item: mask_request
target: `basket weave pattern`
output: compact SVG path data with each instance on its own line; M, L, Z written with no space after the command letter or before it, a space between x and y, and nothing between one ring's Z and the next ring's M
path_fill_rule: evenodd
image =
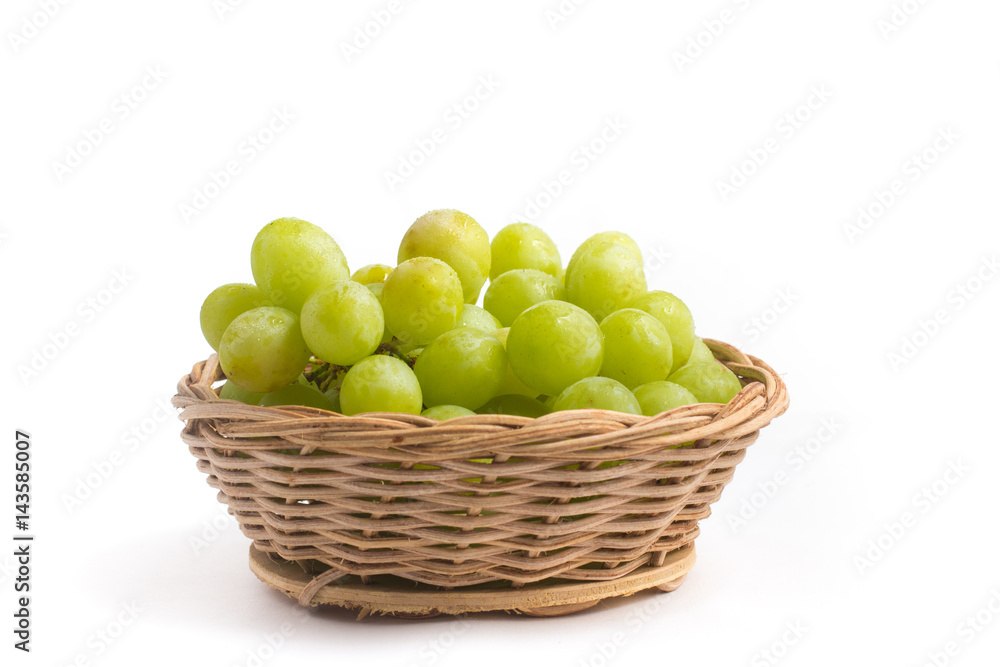
M298 599L306 605L322 587L348 577L367 582L383 574L447 589L485 584L515 587L542 581L610 581L644 566L661 566L668 554L691 543L698 534L698 522L706 517L761 428L786 410L788 399L784 383L768 365L723 343L706 340L715 355L741 378L745 389L727 405L699 403L649 418L599 410L557 412L538 419L501 415L475 415L442 422L412 415L383 413L349 417L305 407L265 408L219 399L212 385L224 378L215 355L181 379L174 401L186 423L182 436L202 471L258 550L300 564L316 576Z

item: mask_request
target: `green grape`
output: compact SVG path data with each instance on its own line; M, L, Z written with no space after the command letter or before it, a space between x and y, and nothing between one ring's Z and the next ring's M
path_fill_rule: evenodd
M558 279L544 272L533 269L515 269L502 274L491 282L484 296L484 308L498 319L502 327L509 327L522 312L531 306L544 301L553 300L565 301L567 292Z
M274 305L257 286L243 283L234 283L221 286L210 293L203 303L200 313L200 323L202 331L207 341L214 350L218 351L219 342L225 330L236 317L244 312L258 307Z
M394 412L414 414L420 414L422 407L422 397L420 385L414 373L406 363L394 357L383 355L374 355L361 360L350 369L345 376L341 387L340 400L343 414L348 415L371 412Z
M418 257L401 262L390 274L382 289L381 299L386 325L391 332L404 343L422 345L427 344L445 332L454 328L463 308L462 284L457 273L446 263L438 259L427 257Z
M672 346L670 338L663 324L648 313L635 309L622 309L611 314L602 321L600 327L604 335L605 351L601 375L617 380L630 389L646 383L665 379L672 369Z
M353 281L337 281L318 289L308 299L302 309L301 328L303 336L313 354L332 364L348 366L373 353L383 338L385 326L381 305L375 295L363 285Z
M693 318L689 309L679 298L672 294L663 291L655 290L635 298L629 305L630 308L635 308L651 314L663 324L667 330L673 347L673 362L672 373L676 371L686 364L691 354L695 338L695 326Z
M671 375L668 380L689 390L697 399L701 403L728 403L743 388L737 376L728 367L714 361L694 364L685 366Z
M639 263L643 263L641 250L636 242L625 233L613 231L605 231L594 235L585 240L574 252L570 259L565 271L566 284L570 276L583 255L587 254L591 249L599 245L610 243L625 247L638 259Z
M383 264L369 264L359 269L352 274L350 279L361 284L370 284L383 283L393 267Z
M498 330L501 326L500 322L490 313L482 308L472 304L465 304L455 327L466 327L478 330L491 335L497 328Z
M257 235L251 248L251 268L256 283L275 304L298 313L307 299L316 289L336 280L349 280L350 274L346 259L338 244L322 229L308 222L295 218L280 218L264 226Z
M534 398L538 396L539 392L525 385L514 373L509 363L509 358L506 373L503 381L497 391L498 395L518 394ZM507 340L509 333L509 328L500 328L491 334L500 341L506 349Z
M310 358L310 352L301 334L298 317L291 311L278 307L260 307L246 312L236 317L226 330L220 342L219 353L220 364L228 379L244 390L257 393L266 393L293 383L303 371Z
M429 344L417 358L414 369L422 390L424 403L429 407L440 405L458 405L474 411L496 395L507 369L507 358L502 344L494 337L477 330L466 328L460 328L446 332Z
M604 349L603 335L595 319L581 308L562 301L546 301L528 308L511 325L507 340L510 364L516 376L528 386L540 393L557 394L578 380L598 374L602 365Z
M701 339L696 337L694 341L691 353L685 365L706 362L711 362L716 360L712 352L705 343Z
M629 389L615 380L605 377L589 377L581 380L568 387L561 392L552 405L552 411L559 411L581 409L592 409L609 410L637 415L642 414L638 401Z
M488 234L471 216L456 210L433 210L414 222L403 237L398 254L398 263L418 257L432 257L444 261L456 271L461 281L465 303L476 303L483 285L490 272L491 254Z
M634 390L634 394L640 405L644 416L654 416L677 407L698 403L698 399L689 390L678 384L667 381L656 381L639 386Z
M377 283L369 283L364 286L369 289L369 290L379 301L381 307L381 297L384 285L381 281ZM387 344L393 339L393 335L386 325L383 331L383 335L380 344ZM383 322L384 320L384 314L383 316Z
M258 404L264 407L273 407L286 405L295 406L306 406L331 411L335 411L330 399L315 387L294 383L264 395Z
M572 271L567 271L566 284L568 300L586 310L597 319L601 320L612 312L629 306L630 302L646 292L647 286L642 261L629 247L615 243L605 242L596 244L580 255Z
M553 240L539 227L526 223L515 223L506 226L498 232L491 242L491 256L490 279L494 280L506 272L517 269L536 269L561 280L563 271L560 254Z
M265 394L259 393L249 392L239 387L231 381L227 381L221 388L219 392L219 397L223 399L234 400L250 405L257 405L259 401Z
M443 421L458 417L464 416L475 415L476 413L464 407L453 405L440 405L429 408L422 412L422 416L428 417L436 420Z
M493 397L476 412L480 414L498 414L520 416L532 418L537 418L548 414L552 411L543 403L534 398L518 394L506 394Z

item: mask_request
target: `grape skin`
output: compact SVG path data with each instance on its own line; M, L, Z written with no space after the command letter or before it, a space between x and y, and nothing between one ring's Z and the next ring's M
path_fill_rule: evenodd
M223 334L231 322L239 315L254 308L274 305L256 285L241 283L233 283L218 287L209 294L204 301L200 313L200 323L203 334L212 348L217 351Z
M610 378L602 377L587 377L564 389L555 400L552 406L552 411L559 411L581 409L596 409L609 410L638 415L642 414L640 406L634 395L622 384Z
M220 364L228 379L244 390L257 393L268 393L296 381L310 359L310 352L301 334L298 317L291 311L278 307L260 307L246 312L236 317L226 330L220 342L219 356Z
M374 294L365 286L353 281L336 281L313 292L303 307L301 317L302 334L311 351L323 360L334 364L348 366L373 353L383 338L385 324L381 306Z
M365 285L372 284L383 283L393 267L383 264L369 264L355 271L351 276L351 280Z
M540 393L524 384L515 374L509 363L509 354L508 357L508 364L504 379L497 391L497 395L520 394L532 398L536 398ZM509 333L509 327L498 329L491 334L501 342L506 350L507 340Z
M554 242L541 228L527 223L515 223L506 226L495 235L491 243L491 257L490 280L495 280L501 275L511 270L520 269L535 269L546 273L561 281L563 274L563 269L560 254Z
M334 406L329 398L315 387L296 383L263 395L257 404L264 407L274 407L286 405L293 406L307 406L334 412Z
M462 284L465 303L476 303L483 285L490 272L491 258L489 235L471 216L453 209L443 209L429 212L415 221L404 235L399 248L397 262L401 264L406 260L421 257L432 257L443 261L454 269Z
M698 399L689 390L678 384L664 380L644 384L636 388L633 392L642 410L642 414L646 416L654 416L677 407L698 403Z
M462 309L462 312L455 327L466 327L478 330L491 335L495 330L501 328L501 324L491 313L484 309L472 304L465 304Z
M342 411L345 416L371 412L393 412L415 414L420 414L422 407L422 398L421 387L414 373L407 364L396 358L384 355L373 355L362 360L353 366L345 376L341 387L340 398Z
M596 244L580 255L574 269L566 275L567 296L570 302L583 308L599 321L615 311L629 306L631 302L646 292L647 286L642 261L627 246L605 242Z
M484 296L484 308L494 315L502 327L509 327L522 312L531 306L549 300L566 301L566 291L563 285L554 277L544 272L533 269L515 269L501 275L491 282Z
M448 332L431 342L417 358L414 371L422 389L424 404L430 407L441 405L456 405L472 410L478 409L497 393L507 371L507 357L502 344L494 337L477 330L466 328L459 328Z
M408 344L425 345L455 327L464 305L462 285L457 273L443 261L428 257L416 257L402 262L391 272L382 288L381 299L386 325L395 337Z
M476 413L464 407L453 405L439 405L427 409L421 413L423 416L441 421L445 421L453 418L472 415L475 415Z
M666 329L659 320L645 312L635 309L622 309L611 314L602 321L600 327L604 335L605 351L601 375L617 380L630 389L646 383L666 379L672 367L672 343Z
M689 308L677 297L671 293L655 290L639 296L632 301L629 306L649 313L659 320L666 328L673 346L673 365L672 372L675 372L687 363L694 345L695 335L695 324Z
M736 375L724 365L714 361L685 366L670 376L668 380L687 389L702 403L716 403L727 404L743 388Z

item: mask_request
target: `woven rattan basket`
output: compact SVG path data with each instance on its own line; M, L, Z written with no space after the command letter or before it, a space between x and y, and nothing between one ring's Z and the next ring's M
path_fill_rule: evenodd
M261 408L218 398L214 387L224 376L214 355L181 379L173 401L186 425L181 436L247 537L252 539L250 566L259 579L306 605L331 604L358 609L361 616L374 612L413 616L504 610L547 616L582 610L603 599L655 587L668 591L678 587L694 561L693 539L761 428L785 411L789 402L783 382L768 365L724 343L705 340L715 356L739 376L745 387L729 404L697 404L649 417L595 410L558 412L537 419L500 415L476 415L440 422L413 415L381 413L349 417L305 407Z

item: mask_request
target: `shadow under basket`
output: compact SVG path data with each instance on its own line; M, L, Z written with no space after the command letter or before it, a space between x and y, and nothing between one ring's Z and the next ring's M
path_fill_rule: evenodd
M382 613L413 617L504 610L540 616L560 615L585 609L604 599L652 588L676 590L692 566L699 520L705 518L761 429L788 408L785 384L769 366L729 345L705 339L716 358L739 376L745 388L728 404L692 404L650 418L603 410L560 411L537 419L503 415L474 415L441 422L415 415L386 413L346 416L308 407L257 407L219 398L213 386L225 378L214 354L180 380L173 402L186 424L181 436L245 535L253 540L249 565L258 578L304 605L330 604L359 610L359 616Z

